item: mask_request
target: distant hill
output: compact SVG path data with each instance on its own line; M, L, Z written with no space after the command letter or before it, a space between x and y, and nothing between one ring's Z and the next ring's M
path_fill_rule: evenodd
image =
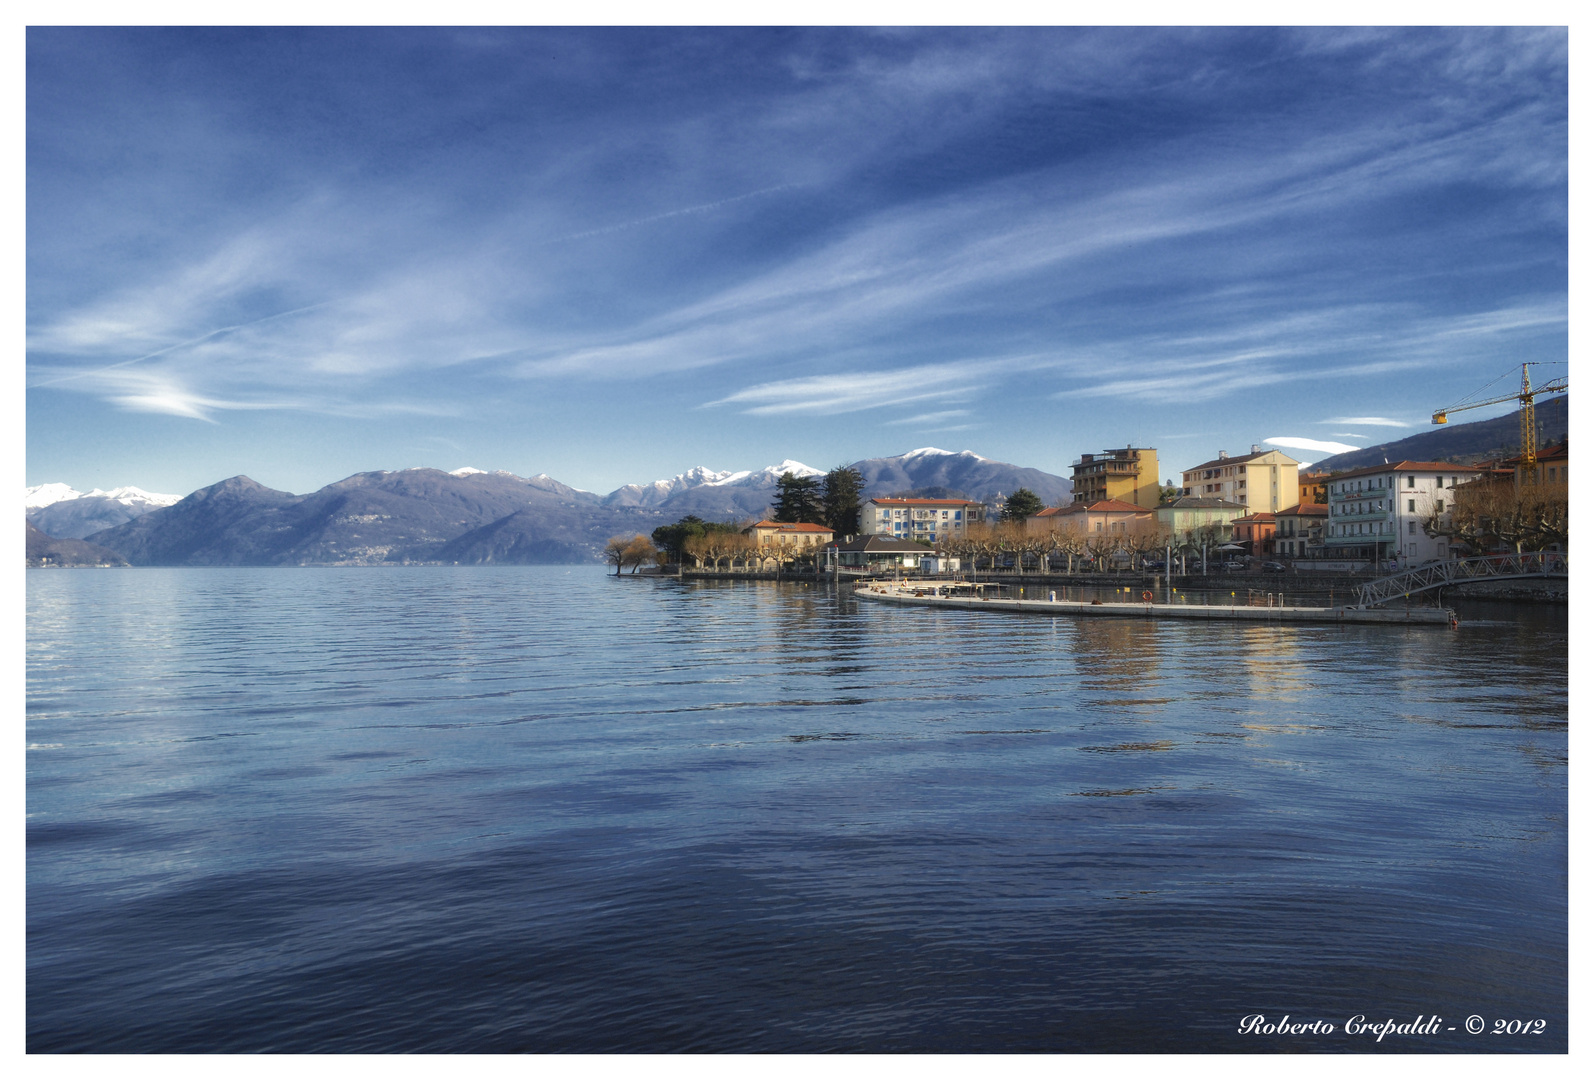
M153 511L123 525L93 535L92 541L122 553L133 565L369 565L441 561L444 547L476 529L527 512L534 512L540 539L554 542L540 547L518 546L515 561L568 562L596 559L607 536L624 531L647 532L667 520L656 511L604 508L599 497L544 477L522 478L505 472L414 470L360 473L304 496L273 490L241 475L200 490L168 508ZM506 561L486 559L484 550L480 557L451 550L449 561Z
M40 530L30 522L26 522L26 567L42 567L46 566L69 567L127 566L128 562L114 551L77 539L52 537Z
M1451 423L1398 440L1344 453L1320 460L1313 465L1313 471L1341 471L1403 460L1424 461L1451 461L1462 464L1495 458L1518 455L1520 447L1520 420L1517 411L1504 416L1468 423ZM1539 443L1545 445L1565 438L1569 428L1567 394L1535 403L1535 419L1541 433Z
M888 496L894 492L938 488L967 492L967 497L986 502L994 502L1023 487L1035 492L1046 503L1068 502L1072 497L1071 480L1035 469L1022 467L983 457L970 451L951 452L934 448L924 448L895 457L870 459L853 464L865 478L868 497Z

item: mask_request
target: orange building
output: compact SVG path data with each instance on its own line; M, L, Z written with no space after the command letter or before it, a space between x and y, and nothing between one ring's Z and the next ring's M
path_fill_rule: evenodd
M1273 541L1277 527L1275 513L1263 511L1239 518L1233 519L1230 523L1234 533L1233 543L1245 545L1249 555L1256 557L1273 553Z
M1337 473L1307 473L1298 475L1299 504L1327 506L1328 501L1328 483Z

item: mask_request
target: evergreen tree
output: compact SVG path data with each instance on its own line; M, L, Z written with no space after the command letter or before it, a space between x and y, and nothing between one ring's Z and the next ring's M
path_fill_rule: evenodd
M860 530L860 504L864 481L862 474L850 466L843 466L831 470L824 479L822 487L823 521L838 537L857 534Z
M1026 488L1020 488L1006 499L1001 515L1003 521L1015 521L1022 522L1045 508L1043 500L1032 491Z
M798 477L787 471L777 481L777 490L774 502L774 521L796 523L800 522L817 523L823 518L824 510L821 500L819 480L812 477Z

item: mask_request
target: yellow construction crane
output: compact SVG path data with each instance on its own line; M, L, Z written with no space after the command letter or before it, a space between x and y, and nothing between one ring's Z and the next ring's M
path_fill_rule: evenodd
M1478 401L1467 401L1433 413L1432 424L1446 424L1449 413L1468 410L1514 400L1520 401L1521 459L1518 476L1533 477L1536 463L1537 438L1534 416L1534 400L1536 396L1568 390L1568 376L1562 375L1551 379L1536 387L1531 386L1528 368L1542 362L1527 362L1522 365L1522 385L1519 393Z

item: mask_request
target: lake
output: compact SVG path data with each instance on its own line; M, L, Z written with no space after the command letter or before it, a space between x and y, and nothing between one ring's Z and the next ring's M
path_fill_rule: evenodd
M1568 643L1566 608L1457 602L1461 627L1222 625L889 608L822 584L616 579L596 567L30 571L27 576L27 1044L30 1052L424 1051L429 1052L1566 1052ZM1318 1031L1266 1032L1286 1016Z

